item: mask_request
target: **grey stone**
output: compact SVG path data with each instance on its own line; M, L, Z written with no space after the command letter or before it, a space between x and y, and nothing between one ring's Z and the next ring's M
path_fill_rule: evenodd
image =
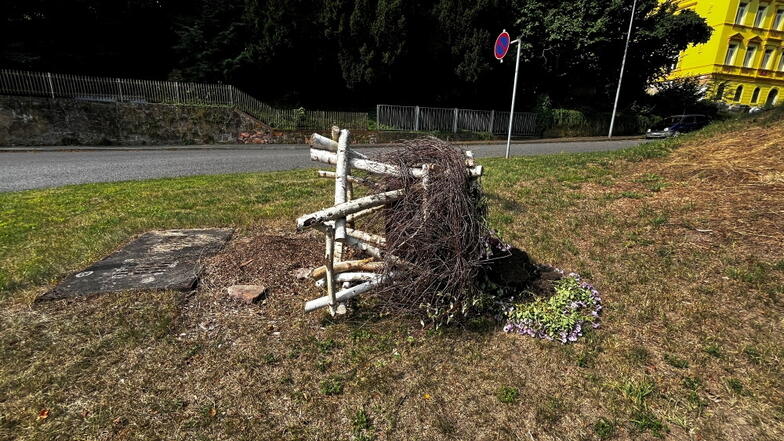
M65 278L52 290L40 296L37 301L75 297L95 294L136 290L169 290L186 291L195 287L201 268L201 261L219 251L231 237L233 229L194 229L184 230L151 231L142 235L118 251L85 269Z

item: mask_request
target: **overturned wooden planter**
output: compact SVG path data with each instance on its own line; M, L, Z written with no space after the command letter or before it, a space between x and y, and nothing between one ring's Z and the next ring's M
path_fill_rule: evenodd
M314 270L311 274L318 286L326 289L326 296L309 301L305 305L306 313L329 306L331 314L338 313L340 304L360 294L365 293L385 283L392 282L396 274L392 271L384 271L384 261L403 266L409 264L385 252L386 239L379 235L355 229L350 227L356 220L374 213L405 196L405 190L401 189L377 193L353 199L353 184L368 185L370 181L350 174L353 169L381 175L401 176L403 172L398 166L371 160L364 155L351 149L349 145L350 132L333 126L331 139L317 134L312 134L310 154L312 160L336 166L334 171L319 171L319 176L335 180L335 205L297 218L297 229L301 231L311 227L325 233L325 261L323 266ZM413 177L422 180L417 185L428 186L429 163L405 171ZM482 176L482 166L474 164L471 152L466 152L466 173L475 178ZM344 246L354 247L368 255L369 259L344 261Z

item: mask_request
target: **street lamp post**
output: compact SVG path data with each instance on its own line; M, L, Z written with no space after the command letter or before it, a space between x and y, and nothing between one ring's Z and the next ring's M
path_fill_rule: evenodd
M511 136L512 132L514 113L515 108L516 92L517 84L518 82L519 64L521 52L521 48L520 39L518 38L510 43L515 43L518 45L517 49L517 53L514 79L512 99L511 108L509 119L508 134L507 141L505 158L509 160L510 154Z
M608 138L612 138L619 99L625 67L631 34L632 32L637 0L634 0L625 47L621 67L620 75L613 109L609 132Z

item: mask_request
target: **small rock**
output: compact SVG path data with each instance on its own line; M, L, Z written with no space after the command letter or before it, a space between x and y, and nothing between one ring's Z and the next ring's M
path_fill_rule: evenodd
M259 285L235 285L228 288L228 292L229 296L241 301L246 304L251 304L257 302L267 295L267 288Z

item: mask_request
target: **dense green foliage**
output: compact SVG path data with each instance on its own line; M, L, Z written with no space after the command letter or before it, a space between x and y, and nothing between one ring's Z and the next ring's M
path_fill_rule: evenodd
M503 27L523 40L520 91L521 107L531 109L540 97L549 97L553 106L605 110L612 104L632 0L438 0L430 3L417 0L201 0L193 3L180 0L127 0L123 2L101 2L94 0L7 0L0 5L0 65L13 68L141 77L230 82L270 102L294 106L342 108L366 108L380 102L488 108L507 105L514 62L498 64L491 54L494 38ZM675 13L672 4L659 5L658 0L639 0L623 102L628 108L641 98L648 83L665 72L679 51L694 43L706 41L711 32L704 20L690 11Z

